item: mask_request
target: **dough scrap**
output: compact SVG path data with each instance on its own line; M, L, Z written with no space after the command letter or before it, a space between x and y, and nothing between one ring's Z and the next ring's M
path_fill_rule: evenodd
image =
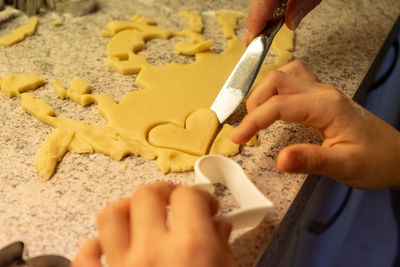
M31 114L36 114L37 117L45 117L49 116L51 117L55 116L55 112L54 111L46 102L41 99L36 98L32 93L25 93L21 95L21 106L24 111Z
M64 88L60 81L58 80L54 80L52 84L53 84L53 86L55 93L59 98L63 100L63 99L67 98L67 92Z
M21 92L37 89L39 87L44 84L44 80L42 77L32 74L25 74L21 75L9 75L2 79L0 79L0 88L3 93L9 97L12 97L19 96Z
M60 161L69 148L70 143L74 136L74 132L68 130L60 127L53 130L46 138L38 153L36 162L35 167L41 177L46 180L50 178L54 171L58 162Z
M214 140L211 148L209 154L217 154L227 156L231 156L236 155L239 151L239 145L231 141L231 137L235 128L228 124L224 124L221 130L218 134L216 138Z
M54 26L58 27L63 25L63 19L61 18L57 18L52 21L53 26Z
M210 51L211 42L204 46L205 41L201 35L202 27L200 15L193 12L184 12L179 15L188 20L189 26L180 32L174 32L156 27L154 21L139 15L134 16L130 21L111 21L101 35L111 37L107 47L107 65L121 74L137 74L136 85L141 89L126 93L118 103L106 95L92 94L89 83L76 76L72 81L66 91L59 82L54 81L53 85L56 93L60 98L70 99L83 106L96 103L99 113L106 121L106 125L92 125L71 119L56 116L50 106L30 94L22 94L22 106L26 112L54 128L44 142L37 156L35 167L43 179L50 179L58 163L66 152L81 153L101 153L118 160L128 155L142 156L147 159L156 159L157 168L163 172L191 170L199 156L209 153L215 153L231 156L238 152L239 146L229 141L233 126L224 125L219 133L216 115L209 108L226 79L246 48L235 34L238 19L244 15L236 12L217 12L218 19L227 40L227 48L219 55ZM149 64L145 57L136 53L145 48L147 41L154 38L168 39L174 36L185 37L184 47L191 53L195 53L195 62L190 64L171 63L159 66ZM267 72L284 64L290 59L293 46L293 32L284 27L276 37L272 47L277 55L275 63L263 65L255 82L255 87ZM1 90L11 97L40 84L32 76L29 82L18 82L22 85L11 90L6 76L1 82Z
M0 45L5 46L10 46L23 40L27 37L32 35L35 33L37 25L38 25L38 18L35 16L30 19L29 23L18 28L12 31L12 33L4 36L0 37Z

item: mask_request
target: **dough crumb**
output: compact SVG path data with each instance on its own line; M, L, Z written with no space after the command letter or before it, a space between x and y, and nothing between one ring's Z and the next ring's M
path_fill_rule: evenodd
M257 146L259 145L258 138L257 134L255 135L244 145L249 146Z
M64 25L63 24L63 19L61 18L56 18L56 19L52 21L52 24L57 27Z

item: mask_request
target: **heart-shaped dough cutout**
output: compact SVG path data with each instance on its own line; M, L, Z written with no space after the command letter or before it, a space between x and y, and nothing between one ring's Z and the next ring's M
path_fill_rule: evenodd
M217 131L219 124L216 114L210 109L203 108L195 111L188 116L184 128L178 126L170 123L159 125L150 130L148 137L149 143L157 147L166 148L184 152L189 154L201 156L206 154L209 146Z

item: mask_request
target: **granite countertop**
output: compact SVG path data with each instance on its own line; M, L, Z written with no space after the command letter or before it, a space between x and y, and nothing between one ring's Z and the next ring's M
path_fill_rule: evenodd
M109 203L123 196L128 196L140 185L161 179L179 183L191 184L194 180L193 172L171 173L164 176L155 169L155 162L136 157L128 157L120 162L98 154L83 155L67 153L50 181L41 181L33 166L37 151L51 128L36 120L20 108L20 98L8 98L0 93L0 248L18 239L25 242L32 256L43 254L61 254L72 259L82 241L96 234L95 223L96 213ZM74 76L80 76L89 82L94 92L108 94L118 101L124 93L134 89L135 75L122 76L105 66L105 49L108 39L99 37L99 31L105 28L108 22L116 19L125 20L138 13L155 18L160 26L173 29L182 28L182 21L175 15L181 10L197 10L202 16L206 27L205 36L215 34L216 19L208 11L224 9L247 12L250 1L240 0L207 0L203 1L151 0L112 1L98 0L99 6L95 13L81 17L65 16L62 27L54 27L51 22L55 19L55 14L43 12L39 15L39 26L35 35L18 44L8 48L0 47L0 78L10 74L34 73L45 77L47 83L34 93L52 105L57 114L96 124L104 123L95 105L83 108L70 101L60 101L55 97L50 81L57 78L66 86ZM349 96L353 96L400 12L400 2L396 0L324 0L301 24L296 31L294 58L303 60L310 69L316 72L322 82L332 84ZM300 142L319 142L312 130L299 125L277 122L260 133L260 146L255 148L245 147L234 159L241 164L247 174L259 189L277 206L256 229L248 231L235 232L231 241L234 253L241 266L251 266L255 261L275 232L305 180L307 175L284 174L275 168L275 160L280 150L287 145ZM26 24L28 17L9 8L0 13L0 36L8 33L18 25ZM172 52L162 48L167 43L152 41L148 50L161 53L164 60L173 58ZM223 207L228 208L232 204L228 194L222 191ZM234 119L238 121L243 114L243 108Z

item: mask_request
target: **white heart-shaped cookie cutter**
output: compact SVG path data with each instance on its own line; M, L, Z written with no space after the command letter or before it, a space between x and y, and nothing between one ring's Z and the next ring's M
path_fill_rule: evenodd
M234 231L235 230L246 228L252 228L258 225L263 219L268 211L274 207L273 203L260 192L249 179L241 167L241 166L231 159L220 155L207 155L199 158L196 162L194 167L195 175L195 186L206 190L211 193L213 193L214 189L213 183L220 183L226 186L231 192L233 196L239 204L240 208L224 215L223 217L232 223Z

